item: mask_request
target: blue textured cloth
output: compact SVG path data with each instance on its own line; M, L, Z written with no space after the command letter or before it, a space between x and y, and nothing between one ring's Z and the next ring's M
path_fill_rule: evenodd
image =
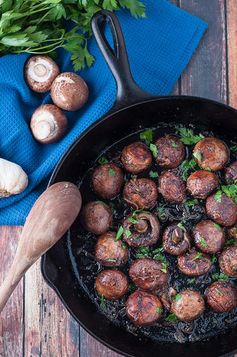
M90 90L90 100L82 110L72 113L66 113L70 123L67 134L59 143L48 145L41 145L34 140L29 129L29 122L34 109L44 103L51 103L49 94L44 95L33 93L25 83L23 75L23 67L28 55L8 55L0 58L0 157L17 163L22 166L29 177L29 186L22 194L0 199L0 225L8 224L13 225L23 224L26 216L37 197L45 188L53 169L60 158L85 129L107 112L112 105L116 94L115 82L93 38L89 45L91 51L96 58L95 64L92 68L83 70L80 74L87 82ZM118 12L119 18L124 35L133 74L136 81L143 89L153 94L166 95L170 93L174 84L189 61L201 38L207 26L203 21L176 7L164 0L145 0L147 19L134 19L125 11ZM59 63L61 71L68 71L72 70L68 53L61 51L59 55Z

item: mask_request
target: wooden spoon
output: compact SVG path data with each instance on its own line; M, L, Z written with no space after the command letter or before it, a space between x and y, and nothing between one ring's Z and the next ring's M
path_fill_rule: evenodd
M81 206L81 195L79 190L74 184L67 182L59 182L49 187L38 199L33 206L25 222L12 265L5 280L0 288L0 312L1 312L12 293L27 270L49 249L60 239L73 223L79 213Z

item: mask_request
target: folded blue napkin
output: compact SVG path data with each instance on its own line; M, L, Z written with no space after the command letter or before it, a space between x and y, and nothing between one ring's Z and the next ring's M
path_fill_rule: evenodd
M51 172L60 158L85 129L107 112L112 105L115 98L116 89L114 80L93 38L88 46L96 59L95 64L92 68L83 70L80 74L87 82L90 90L90 100L83 109L73 113L68 112L69 126L67 134L60 142L49 145L41 145L34 140L29 129L29 121L34 110L41 104L52 102L48 93L44 95L33 93L25 83L23 75L23 67L28 55L8 55L0 58L0 157L17 163L22 166L29 177L29 186L24 192L18 195L0 199L0 225L22 225L32 205L39 195L46 188ZM136 81L144 90L157 95L166 95L170 93L174 84L189 61L207 27L206 23L164 0L144 0L146 7L147 19L134 19L125 11L117 12L124 34L133 75ZM71 71L70 57L68 53L60 51L58 61L61 71Z

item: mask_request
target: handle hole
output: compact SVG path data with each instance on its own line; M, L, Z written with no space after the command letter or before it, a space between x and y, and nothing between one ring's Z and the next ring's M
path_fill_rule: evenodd
M116 31L114 31L113 26L113 25L110 18L106 18L108 19L103 19L99 25L101 33L103 40L108 48L112 53L114 57L119 58L118 45L118 40L116 35Z

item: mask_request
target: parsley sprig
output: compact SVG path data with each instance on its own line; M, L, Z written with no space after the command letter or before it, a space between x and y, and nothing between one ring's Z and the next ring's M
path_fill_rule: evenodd
M80 70L86 66L90 66L94 63L94 58L88 50L88 39L92 36L91 23L92 16L98 11L102 9L113 11L124 8L129 10L132 16L137 17L145 17L145 6L140 0L13 0L0 1L0 51L1 55L13 53L49 54L54 52L57 48L63 48L71 53L71 58L75 71ZM71 30L67 31L66 21L70 21L73 25Z
M194 133L192 129L184 128L178 128L177 131L181 138L179 139L186 145L191 145L195 144L204 138L205 137L201 134L197 135L194 135Z

